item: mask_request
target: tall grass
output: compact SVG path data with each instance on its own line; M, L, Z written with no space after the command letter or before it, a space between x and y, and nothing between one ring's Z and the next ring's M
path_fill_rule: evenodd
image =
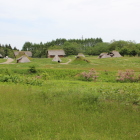
M140 88L138 84L111 84L103 83L102 84L96 83L87 82L69 81L48 81L44 87L26 86L10 84L12 85L0 84L0 90L1 88L0 97L0 119L1 117L0 126L0 138L3 140L13 139L30 140L44 140L48 139L57 140L92 140L96 139L105 140L119 140L117 139L126 140L138 140L140 137L140 107L138 104L134 104L133 99L139 99L140 94Z
M44 58L39 59L33 58L31 63L25 63L21 64L19 63L8 65L0 65L0 119L1 117L0 126L0 140L77 140L140 140L140 89L139 83L134 82L120 83L116 81L117 72L119 70L134 69L138 76L140 69L140 59L136 57L127 58L129 57L100 59L91 56L86 58L91 61L88 63L70 63L67 65L63 65L54 62L50 59ZM83 72L87 72L93 68L98 72L98 79L94 82L88 82L80 81L77 76ZM30 66L35 66L36 73L29 72ZM75 60L74 56L62 59L64 63L70 59Z

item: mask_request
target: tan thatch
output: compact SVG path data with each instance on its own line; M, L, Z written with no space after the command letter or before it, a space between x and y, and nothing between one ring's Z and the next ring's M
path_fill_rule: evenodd
M19 55L19 51L14 51L14 55L16 56Z
M32 52L30 51L14 51L15 56L22 55L26 55L30 57L32 57Z
M27 58L29 57L23 56L17 59L17 63L23 63L32 62Z
M27 56L32 57L32 52L30 51L24 51Z
M82 53L78 53L77 57L78 56L80 56L84 57L86 56Z
M99 56L99 58L105 58L112 57L107 53L101 53Z
M1 53L0 56L1 59L3 57Z
M113 57L122 57L118 51L112 51L113 55L114 53Z
M64 50L49 50L47 51L48 57L49 58L53 58L57 55L60 57L64 57L65 53Z
M99 56L99 58L103 58L114 57L123 57L118 53L120 52L114 51L110 52L112 53L101 53Z
M55 56L52 61L59 62L63 61L58 57L60 56L56 55Z

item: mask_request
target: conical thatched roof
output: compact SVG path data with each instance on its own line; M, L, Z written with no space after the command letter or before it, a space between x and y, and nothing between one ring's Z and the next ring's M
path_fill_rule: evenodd
M112 57L122 57L118 51L113 51L111 52L115 55Z
M113 51L109 53L101 53L99 56L99 58L103 58L114 57L122 57L119 53L118 51Z
M58 57L60 56L56 55L55 56L52 61L61 62L62 60Z
M80 56L84 57L86 56L82 53L78 53L77 57L78 56Z
M23 56L21 56L21 57L17 59L17 63L23 63L32 62L27 58L29 57Z

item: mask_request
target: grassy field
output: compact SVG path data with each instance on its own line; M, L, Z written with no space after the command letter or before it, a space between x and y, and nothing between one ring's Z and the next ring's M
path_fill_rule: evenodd
M128 57L114 58L100 59L99 60L97 56L89 56L85 58L91 62L89 63L85 63L87 62L81 63L82 62L74 63L73 64L73 60L75 59L75 56L71 56L71 57L62 58L62 63L68 62L69 58L70 60L71 58L72 62L68 64L70 65L62 65L56 62L54 62L53 63L52 58L33 58L31 59L31 63L21 64L23 63L16 63L16 61L12 62L16 64L6 65L0 65L0 68L20 69L25 69L29 67L30 66L34 65L36 68L41 69L51 69L55 68L60 69L79 69L88 70L92 68L95 68L97 70L102 71L106 70L111 71L123 70L128 69L134 69L136 71L140 71L140 58L138 57Z
M105 59L99 59L96 57L86 57L91 63L79 62L74 62L75 57L73 56L66 58L62 58L64 64L70 59L73 61L67 65L60 64L44 58L39 59L33 58L31 63L21 64L12 64L0 65L1 72L0 73L0 116L1 119L0 124L0 140L74 140L140 140L140 90L139 81L135 82L120 82L116 81L116 75L119 70L133 69L137 75L140 73L140 58L136 57L109 58ZM83 81L77 77L78 74L85 71L89 71L92 67L98 72L98 77L96 82L92 81L91 82ZM33 65L37 71L36 73L29 72L29 71Z

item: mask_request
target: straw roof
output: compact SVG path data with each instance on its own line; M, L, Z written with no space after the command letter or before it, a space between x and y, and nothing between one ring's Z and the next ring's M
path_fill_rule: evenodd
M122 57L118 51L113 51L111 52L115 55L112 57Z
M61 62L61 60L58 55L55 55L55 56L52 61Z
M101 53L99 56L99 58L105 58L112 57L107 53Z
M24 55L24 54L30 57L32 57L32 52L30 51L14 51L15 56L20 55Z
M30 51L24 51L27 56L32 57L32 52Z
M1 57L3 57L1 53L0 56Z
M99 56L99 58L103 58L114 57L122 57L118 51L113 51L110 53L101 53Z
M78 53L77 57L78 56L80 56L84 57L86 56L82 53Z
M17 56L19 53L19 51L14 51L14 55Z
M48 50L48 55L65 55L65 54L64 50Z
M31 62L28 58L27 56L21 56L21 57L17 59L17 63L24 63Z

